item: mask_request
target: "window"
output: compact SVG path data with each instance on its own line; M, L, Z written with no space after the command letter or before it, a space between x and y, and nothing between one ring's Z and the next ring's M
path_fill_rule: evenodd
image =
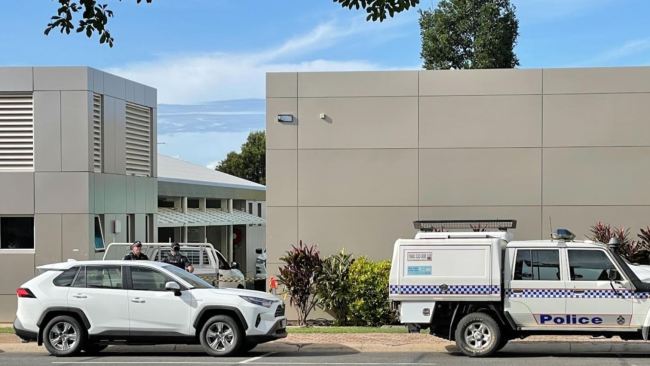
M0 249L34 249L34 217L0 217Z
M528 280L551 281L556 281L560 280L559 250L540 250L518 249L515 264L514 280Z
M257 213L258 217L262 218L262 205L263 204L259 203L257 205Z
M157 271L147 268L138 267L132 266L131 269L132 287L134 290L157 291L164 291L166 282L170 281L167 276Z
M571 281L608 281L608 271L616 268L604 252L600 250L569 250L568 252ZM620 273L618 276L620 280Z
M89 288L103 288L122 289L122 271L120 266L88 266L86 269L86 286Z
M187 208L193 208L197 209L200 208L200 200L198 199L187 198Z
M177 267L173 265L166 265L162 267L172 273L191 285L194 288L215 288L204 280L197 276Z
M86 271L85 267L82 267L73 282L72 287L81 288L85 288L86 286Z
M207 199L206 202L206 208L211 209L220 209L221 207L221 200L215 199Z
M163 198L159 198L158 201L158 207L161 208L173 208L175 207L174 202L174 200Z
M53 284L56 286L67 287L71 285L76 276L79 269L79 267L73 267L69 269L64 271L53 280Z
M251 214L252 216L253 212L253 203L248 203L248 208L249 214Z
M146 214L145 219L145 242L152 242L154 241L153 234L153 214Z
M95 249L96 251L100 251L105 249L105 245L103 231L103 215L96 215L94 221L94 243Z
M33 99L32 95L9 95L5 94L0 96L0 171L34 171L34 142Z
M126 233L127 241L128 243L132 243L135 239L135 215L133 214L127 214L126 219Z

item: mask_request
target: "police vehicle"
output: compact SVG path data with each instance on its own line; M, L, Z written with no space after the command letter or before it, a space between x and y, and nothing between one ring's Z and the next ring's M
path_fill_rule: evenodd
M514 241L510 229L516 229L516 220L431 220L414 222L418 232L414 239L400 239L395 242L390 275L389 296L392 306L398 311L400 322L422 328L428 328L432 335L455 341L459 349L468 356L487 356L504 347L509 340L540 334L571 335L581 334L610 337L616 335L625 340L648 340L650 328L650 266L632 265L618 253L616 243L603 244L591 241L578 241L570 231L562 228L553 233L551 240Z

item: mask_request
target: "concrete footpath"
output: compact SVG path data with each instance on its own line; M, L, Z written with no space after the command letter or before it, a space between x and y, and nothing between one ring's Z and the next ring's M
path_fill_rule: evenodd
M321 352L325 353L346 352L366 352L370 353L391 352L457 352L454 343L425 334L381 334L377 333L359 334L346 334L291 334L285 339L264 344L257 347L255 352ZM650 343L622 341L616 337L611 339L584 337L580 336L572 337L564 337L538 336L510 342L512 346L525 347L538 352L563 353L585 352L606 353L650 353ZM35 342L23 343L14 334L0 334L0 353L46 353L44 347L38 347ZM162 345L158 346L112 346L108 349L115 351L154 352L159 353L180 352L202 352L200 346L192 345Z

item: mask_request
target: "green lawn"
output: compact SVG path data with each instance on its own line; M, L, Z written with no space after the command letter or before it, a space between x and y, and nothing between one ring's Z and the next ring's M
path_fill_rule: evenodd
M13 328L11 327L0 327L0 334L13 334L14 332Z
M386 327L369 327L347 326L337 327L339 326L321 326L303 327L291 326L287 328L288 334L309 334L344 333L406 333L406 327L402 326Z

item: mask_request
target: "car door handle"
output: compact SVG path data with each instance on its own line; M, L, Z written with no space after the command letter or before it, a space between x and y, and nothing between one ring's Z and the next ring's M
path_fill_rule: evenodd
M78 299L83 299L87 298L87 296L83 294L78 294L71 296Z
M585 290L583 289L573 289L573 293L580 294L585 293Z
M140 298L133 298L132 300L131 298L131 302L138 303L145 303L145 300Z
M511 289L511 292L514 293L523 293L523 289Z

